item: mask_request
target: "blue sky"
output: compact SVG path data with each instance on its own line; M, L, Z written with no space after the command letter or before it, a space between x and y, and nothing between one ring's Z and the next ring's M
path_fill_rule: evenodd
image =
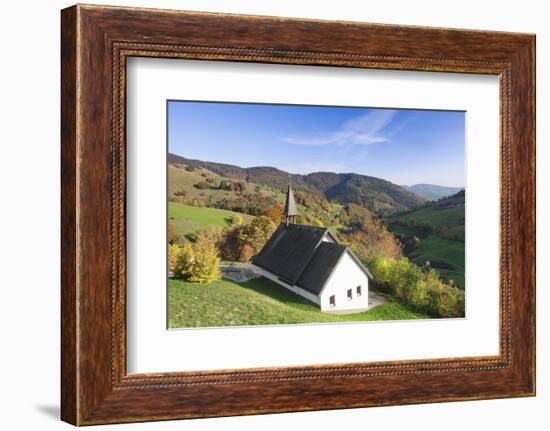
M465 112L285 105L168 101L168 144L170 152L188 158L232 164L243 167L262 166L273 166L292 173L301 174L322 171L343 173L352 172L382 178L397 184L409 185L423 183L463 187L465 183Z

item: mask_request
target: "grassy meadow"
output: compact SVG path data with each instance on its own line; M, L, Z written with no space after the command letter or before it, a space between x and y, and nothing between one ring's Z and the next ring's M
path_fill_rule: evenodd
M218 226L223 229L231 224L232 217L237 214L240 214L244 221L246 223L253 219L253 216L232 211L214 208L202 207L195 207L175 202L169 202L168 207L169 223L175 226L177 232L180 237L184 237L189 234L192 234L201 229L206 229L211 226Z
M434 262L443 262L452 266L452 269L447 269L439 268L437 269L440 274L456 282L458 286L464 289L465 277L464 279L465 269L465 247L464 242L446 239L436 235L430 235L422 240L419 248L408 256L416 263L420 265L427 261Z
M444 199L433 205L422 207L400 215L389 217L386 221L390 230L404 241L408 238L415 236L420 239L419 245L413 249L409 249L407 255L412 261L421 266L427 261L443 276L454 281L460 288L465 289L465 220L464 195L457 195ZM426 226L430 227L427 231Z
M311 323L328 323L361 321L426 319L430 317L412 311L408 306L390 296L386 298L388 302L365 312L343 315L321 312L319 308L305 299L275 285L265 278L257 278L244 283L237 283L223 279L205 284L192 283L173 279L168 281L169 328L211 327Z

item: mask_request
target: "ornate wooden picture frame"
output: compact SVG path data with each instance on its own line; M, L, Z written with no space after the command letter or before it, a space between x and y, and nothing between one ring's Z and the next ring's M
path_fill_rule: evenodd
M526 396L535 395L535 39L534 35L354 23L78 5L62 11L61 43L62 47L62 152L62 311L61 416L64 421L78 425L330 409ZM146 57L308 65L325 65L358 68L469 73L498 75L500 84L501 215L500 227L500 355L494 356L237 370L143 374L126 374L125 190L126 60L133 56Z

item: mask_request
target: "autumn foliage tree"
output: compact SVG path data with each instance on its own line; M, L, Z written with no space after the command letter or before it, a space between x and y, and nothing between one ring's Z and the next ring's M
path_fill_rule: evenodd
M238 213L236 213L232 215L231 219L231 223L234 225L242 225L244 222L243 217Z
M168 238L168 243L170 244L174 244L178 242L179 238L176 227L173 224L169 223L168 226L168 234L167 232Z
M173 271L175 276L187 280L191 276L194 259L195 255L191 244L187 242L180 248L175 258L174 269Z
M376 256L381 256L390 259L399 259L402 255L402 246L392 233L388 231L385 225L379 220L373 216L368 209L350 203L347 209L349 220L350 229L339 234L340 241L350 247L355 254L364 262L368 262Z
M239 261L244 262L248 261L259 252L276 229L276 225L271 219L266 216L259 216L246 225L236 225L226 229L218 243L218 248L222 259L230 261Z
M169 244L168 247L168 268L169 272L174 272L177 263L179 252L180 254L180 248L181 247L176 244Z
M221 279L221 272L219 268L220 260L216 246L216 242L213 240L213 236L208 234L202 235L199 233L193 248L194 255L194 259L188 279L189 281L199 283L206 283Z
M179 251L175 260L174 273L176 276L195 283L208 283L217 280L221 278L221 272L219 268L220 260L217 248L216 243L219 238L219 233L211 228L210 230L200 231L197 233L195 243L186 243Z
M280 223L282 218L283 210L284 208L282 204L278 204L276 205L266 209L262 214L262 215L267 217L276 224Z

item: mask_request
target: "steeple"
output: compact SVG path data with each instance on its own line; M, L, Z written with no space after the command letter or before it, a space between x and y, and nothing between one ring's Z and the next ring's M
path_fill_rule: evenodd
M283 213L283 220L287 225L290 223L295 223L297 214L297 210L293 192L290 182L290 174L289 176L289 183Z

